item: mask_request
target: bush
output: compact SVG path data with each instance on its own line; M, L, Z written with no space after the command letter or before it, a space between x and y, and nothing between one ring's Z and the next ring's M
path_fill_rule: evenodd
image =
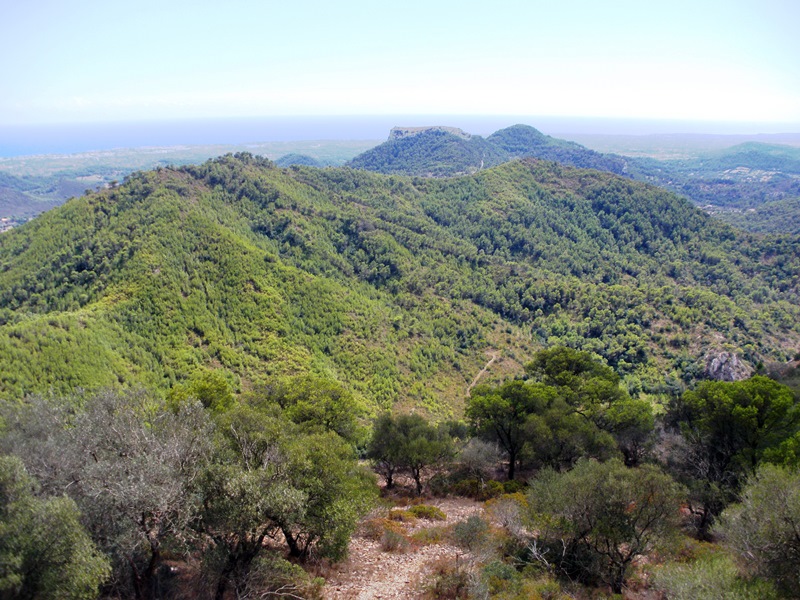
M651 465L630 469L617 459L603 463L580 459L571 472L544 471L532 482L528 495L533 526L538 532L541 560L562 574L592 584L601 582L610 586L615 593L620 593L631 565L636 558L652 551L657 543L676 535L680 502L685 497L684 490L667 475Z
M430 582L427 587L425 593L425 598L440 600L453 600L466 599L470 598L470 577L468 572L459 564L454 564L450 561L445 559L439 559L433 564L433 568L430 577Z
M655 569L653 575L653 586L658 590L665 593L670 600L693 600L700 598L707 600L769 600L779 598L770 582L756 580L750 581L741 578L732 558L720 552L699 557L691 562L681 563L677 562L669 563Z
M454 543L460 547L470 551L474 550L481 545L486 538L489 528L488 522L484 519L476 515L468 517L465 521L460 521L454 525L452 534Z
M322 600L323 594L324 579L310 576L303 568L280 557L267 553L256 557L243 585L237 586L237 596L243 598L252 597L256 598L281 597L301 597L307 600Z
M521 579L520 573L512 566L500 560L495 560L485 565L482 571L482 580L487 587L490 594L494 595L504 591L509 592L514 592L520 587Z
M421 529L413 533L411 536L412 541L418 544L423 545L437 544L442 542L446 537L449 531L449 528L442 526L435 526Z
M446 520L446 514L439 508L435 506L421 504L409 508L407 512L413 516L422 519L442 521Z
M402 553L408 551L410 547L410 542L408 538L401 533L390 529L384 529L380 542L382 550L389 552L400 552Z
M389 520L394 521L405 523L411 523L416 522L417 518L413 512L409 510L396 509L390 511L388 516Z
M381 541L385 531L389 530L401 534L403 530L401 525L397 522L384 518L375 518L364 522L361 526L361 533L363 537L376 541Z
M503 483L503 492L506 494L514 494L523 491L526 487L524 483L517 480L510 480Z
M741 495L741 502L730 506L721 515L716 531L724 535L726 543L738 556L742 564L748 571L756 573L774 582L783 592L792 597L800 597L800 512L800 471L764 464L748 482Z
M504 488L502 483L494 480L490 480L483 482L473 478L458 481L452 488L454 493L458 495L472 498L483 501L500 496L504 493Z

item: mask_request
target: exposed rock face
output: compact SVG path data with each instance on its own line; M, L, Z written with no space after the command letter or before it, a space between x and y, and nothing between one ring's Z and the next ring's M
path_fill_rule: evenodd
M389 139L392 140L400 139L417 135L429 131L441 131L453 134L464 139L470 139L471 135L458 128L445 126L426 126L424 127L394 127L390 132Z
M705 375L712 379L723 381L737 381L745 379L751 375L751 369L744 363L739 360L738 356L732 353L720 351L721 352L710 353L706 359Z

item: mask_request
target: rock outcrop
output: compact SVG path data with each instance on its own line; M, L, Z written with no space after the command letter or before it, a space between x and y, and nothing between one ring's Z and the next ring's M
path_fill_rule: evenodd
M752 370L749 366L742 362L736 354L730 352L721 351L709 353L706 358L706 365L704 373L709 378L721 381L737 381L745 379L752 374Z

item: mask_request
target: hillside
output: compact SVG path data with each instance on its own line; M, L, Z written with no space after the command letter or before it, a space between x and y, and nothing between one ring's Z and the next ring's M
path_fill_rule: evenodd
M512 162L458 179L415 179L346 169L280 168L245 154L225 157L196 166L137 173L119 187L75 199L0 237L0 397L13 398L31 392L63 393L77 387L146 385L162 392L213 370L223 375L234 392L250 389L256 384L309 373L343 382L374 411L400 402L441 417L459 413L468 386L492 356L498 356L485 376L489 380L520 371L518 366L544 345L565 344L598 353L623 375L630 390L656 394L675 390L702 375L708 356L724 351L735 353L751 368L760 361L784 361L800 347L799 242L795 237L765 242L718 224L672 193L609 174L531 160Z
M355 157L348 163L349 167L387 174L399 174L434 177L446 177L478 172L480 169L493 166L509 160L507 154L480 136L465 137L437 128L431 128L426 130L402 137L392 137L387 141Z
M589 149L579 144L545 135L533 127L522 125L516 125L498 131L488 137L487 141L506 152L510 158L521 158L530 157L553 161L567 165L582 168L591 168L623 175L628 171L627 159L611 154L602 154Z

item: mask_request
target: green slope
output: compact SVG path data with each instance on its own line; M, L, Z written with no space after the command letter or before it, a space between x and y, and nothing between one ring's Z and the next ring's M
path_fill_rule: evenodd
M492 355L499 356L487 377L513 372L541 345L563 343L597 352L622 373L632 391L665 392L700 375L707 351L732 350L750 362L785 358L800 346L798 284L799 240L790 237L766 243L717 224L671 193L595 171L576 170L536 161L514 162L458 179L416 179L343 169L277 168L267 161L239 154L192 167L135 174L119 188L75 199L0 238L0 397L12 398L27 393L113 385L143 385L167 392L171 386L210 369L220 369L236 392L265 381L311 372L343 382L375 410L397 403L418 406L436 415L458 414L469 385Z

